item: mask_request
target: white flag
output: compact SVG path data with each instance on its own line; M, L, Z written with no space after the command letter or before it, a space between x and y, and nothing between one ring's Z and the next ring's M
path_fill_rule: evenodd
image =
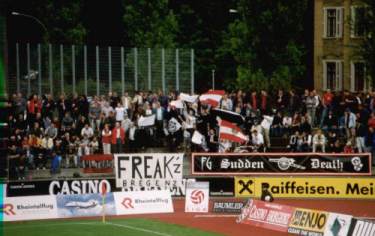
M155 115L153 114L154 115L143 117L142 115L139 119L138 122L138 126L144 126L142 127L147 126L153 126L155 123Z
M198 95L191 95L184 93L180 93L180 95L179 95L181 100L187 102L191 103L195 103L197 101L198 97Z
M171 118L168 123L168 130L170 133L174 133L178 131L181 127L181 125L175 118Z
M201 145L203 143L204 137L200 132L196 131L194 131L192 138L192 143L194 143L198 145Z
M177 108L178 109L183 109L183 102L182 104L181 100L173 100L175 101L171 101L171 106L173 106Z

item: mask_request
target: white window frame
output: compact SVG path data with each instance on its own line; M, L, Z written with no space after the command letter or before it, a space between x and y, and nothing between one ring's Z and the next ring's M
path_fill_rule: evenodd
M355 28L356 22L355 24L356 18L356 14L355 16L356 9L361 8L365 8L363 9L367 8L365 6L357 5L353 5L353 7L352 5L350 9L351 11L351 16L350 14L351 24L350 28L351 30L350 37L353 38L364 38L366 34L365 32L364 35L360 36L356 36L355 33Z
M355 63L363 63L364 65L364 77L365 81L364 82L364 86L363 90L366 91L369 89L370 89L371 85L369 83L367 76L367 70L366 66L365 61L361 60L350 61L350 89L352 92L356 92L355 89Z
M323 18L324 16L323 23L323 38L328 39L342 38L343 36L343 32L344 26L343 28L344 20L344 7L324 7L323 10ZM327 15L328 10L336 10L336 35L332 37L333 36L328 37L327 31L328 29L328 25L327 27L328 21L327 22L328 13Z
M336 65L336 84L334 89L331 90L338 91L342 91L343 77L343 60L338 60L338 59L336 60L324 60L322 61L323 65L323 90L327 90L327 63L335 63Z

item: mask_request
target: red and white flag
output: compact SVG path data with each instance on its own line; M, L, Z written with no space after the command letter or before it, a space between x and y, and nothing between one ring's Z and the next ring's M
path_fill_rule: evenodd
M212 107L216 107L219 105L223 95L225 94L225 91L223 90L211 90L201 95L199 99L202 103L208 104L212 106Z
M219 131L220 135L220 139L223 139L228 140L233 142L242 143L248 141L248 137L242 133L241 129L239 127L232 123L224 120L221 120L220 123L220 129Z

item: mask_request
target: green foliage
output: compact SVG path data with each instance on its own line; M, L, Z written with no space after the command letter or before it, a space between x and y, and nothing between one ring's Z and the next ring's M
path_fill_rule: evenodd
M363 0L363 1L367 6L367 11L363 19L362 18L360 24L363 24L366 33L366 37L365 37L361 46L360 53L362 57L365 61L367 66L366 69L367 74L371 79L372 83L372 87L375 83L375 1L371 0Z
M168 0L125 0L123 1L125 8L125 13L123 17L124 22L131 45L138 47L149 47L154 48L156 47L175 48L176 44L176 34L178 30L178 23L175 14L168 7Z
M82 14L82 9L83 1L71 0L58 1L48 0L42 0L32 3L36 5L34 9L37 9L36 16L46 25L48 33L45 37L46 40L52 42L62 42L72 44L81 44L86 40L87 31L83 24L81 16Z
M304 58L306 51L303 39L301 36L303 33L304 15L307 10L307 0L295 1L288 0L286 1L281 0L269 1L256 0L252 1L240 0L237 7L239 18L229 25L228 31L224 33L223 44L219 51L222 56L232 56L237 64L237 81L239 88L257 89L258 90L265 88L288 88L292 86L293 81L300 79L305 72L306 68Z

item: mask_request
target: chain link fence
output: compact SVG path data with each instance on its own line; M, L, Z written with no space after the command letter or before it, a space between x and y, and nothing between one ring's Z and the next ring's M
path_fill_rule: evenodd
M78 45L64 45L17 43L14 47L10 47L10 55L8 89L9 93L21 92L28 95L35 94L45 94L49 93L57 96L61 93L70 94L74 93L85 94L89 96L105 94L111 91L121 94L126 91L131 92L139 90L146 91L146 90L167 92L174 90L190 93L194 93L194 49L160 49L113 47Z

